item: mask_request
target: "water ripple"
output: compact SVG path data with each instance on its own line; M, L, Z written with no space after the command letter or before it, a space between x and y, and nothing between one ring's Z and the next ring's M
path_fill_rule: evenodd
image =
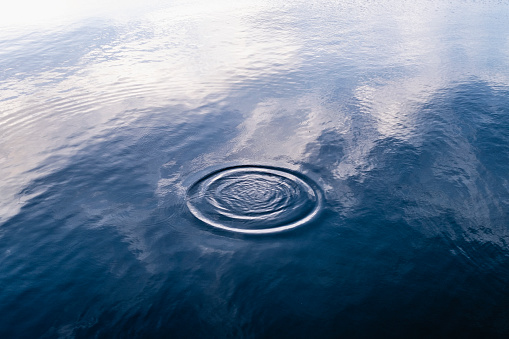
M221 229L239 233L258 234L275 233L295 228L308 222L314 218L320 210L323 198L320 189L313 181L301 174L286 169L267 166L246 166L227 167L211 173L194 183L189 189L187 197L187 206L195 217L208 224Z

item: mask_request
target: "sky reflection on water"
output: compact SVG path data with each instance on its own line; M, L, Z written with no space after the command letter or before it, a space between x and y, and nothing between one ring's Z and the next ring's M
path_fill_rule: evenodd
M327 337L389 335L396 337L507 335L509 232L509 67L509 4L490 2L393 1L253 2L179 2L169 5L158 2L82 2L74 6L54 0L45 6L16 2L10 11L0 11L0 177L0 284L0 311L11 313L0 322L0 333L9 336L198 336L226 337L294 335ZM194 219L186 209L185 196L190 185L215 169L239 165L261 165L281 167L306 174L325 191L324 214L309 227L289 235L252 239L216 233Z

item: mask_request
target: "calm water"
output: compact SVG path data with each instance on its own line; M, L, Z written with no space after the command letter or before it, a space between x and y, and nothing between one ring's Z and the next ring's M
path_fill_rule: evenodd
M506 338L509 334L509 3L490 1L365 1L282 2L272 1L162 3L95 6L81 8L19 5L14 14L3 11L0 47L0 338L170 337L175 338L413 338L417 337Z

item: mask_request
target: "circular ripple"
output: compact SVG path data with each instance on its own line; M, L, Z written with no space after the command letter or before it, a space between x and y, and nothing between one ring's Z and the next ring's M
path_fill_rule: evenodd
M308 178L299 173L295 173L286 169L264 166L237 166L223 169L213 172L196 182L189 188L187 196L187 206L194 216L204 222L220 229L242 233L258 234L279 232L297 227L306 223L315 217L321 208L322 200L321 192L316 184Z

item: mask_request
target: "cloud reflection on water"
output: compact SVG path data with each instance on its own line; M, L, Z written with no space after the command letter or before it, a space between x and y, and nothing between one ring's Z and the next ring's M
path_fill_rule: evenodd
M410 332L433 323L445 334L451 327L465 332L478 323L478 315L497 306L492 333L506 325L507 311L500 311L507 273L509 151L507 147L508 48L504 4L490 6L461 2L354 1L237 3L196 1L149 8L118 18L113 11L100 17L84 13L69 26L63 20L26 34L36 26L14 28L0 35L1 74L0 151L0 217L2 221L0 250L3 278L0 304L10 311L0 321L15 334L27 329L32 337L64 335L89 337L121 333L161 336L161 331L192 338L204 333L209 337L270 336L280 330L287 336L329 331L376 331L378 325L391 334ZM195 221L185 207L185 193L191 182L211 170L237 163L262 164L292 168L316 180L326 194L325 211L316 224L281 237L248 239L219 235Z
M30 197L14 198L23 186L41 174L30 171L47 161L50 152L54 163L57 158L62 166L69 157L106 130L114 127L110 123L121 116L121 126L137 118L135 110L150 107L162 107L175 104L195 107L208 102L220 100L242 83L261 77L268 77L298 67L297 51L300 45L289 33L279 32L279 39L272 39L272 31L252 20L264 7L215 6L179 6L180 10L163 10L111 27L99 21L100 27L108 33L107 39L97 46L95 40L102 37L95 27L90 41L83 41L88 45L76 46L81 56L71 64L67 64L68 44L56 44L53 50L47 50L47 44L58 42L58 34L67 39L81 38L88 31L79 29L70 35L65 29L32 39L13 52L4 52L7 64L14 67L24 48L34 55L23 58L34 67L28 67L30 74L15 72L7 73L0 99L3 105L0 132L3 136L1 151L5 159L2 174L5 179L1 207L3 219L14 214L21 208L14 200L25 201ZM51 54L55 68L36 72L39 49ZM242 9L242 16L235 12Z
M3 220L15 214L32 195L19 197L19 192L31 181L66 165L69 159L89 144L101 142L108 134L133 124L148 123L142 117L147 108L180 107L179 112L214 103L239 115L242 119L230 141L193 162L196 168L223 160L281 161L298 166L319 146L324 135L338 135L342 141L342 153L329 164L335 180L345 180L371 171L374 167L370 155L381 140L392 138L418 146L424 142L422 107L449 88L471 81L473 76L487 80L495 79L498 86L507 85L506 77L500 68L494 67L478 49L489 48L496 61L508 57L507 38L497 35L496 43L485 41L503 22L487 22L478 18L492 16L488 9L458 4L436 4L424 2L392 9L390 2L379 4L332 3L317 7L301 3L286 5L284 10L273 4L246 2L235 4L197 2L193 4L181 3L164 9L153 3L139 15L112 19L112 11L103 13L87 41L87 29L62 27L55 31L54 27L3 52L3 56L19 58L26 49L30 54L24 60L33 64L26 74L7 71L0 100L4 106L0 123L0 132L4 136L1 151L4 158L1 173L4 178L1 206ZM465 16L479 26L478 35L471 37L463 34ZM74 45L77 57L69 61L65 38L71 43L74 38L84 39L81 46ZM41 50L53 62L39 69L35 57ZM179 181L174 178L161 178L159 193ZM15 62L7 59L7 70L14 70ZM56 49L45 48L53 43ZM64 10L79 11L77 7Z

